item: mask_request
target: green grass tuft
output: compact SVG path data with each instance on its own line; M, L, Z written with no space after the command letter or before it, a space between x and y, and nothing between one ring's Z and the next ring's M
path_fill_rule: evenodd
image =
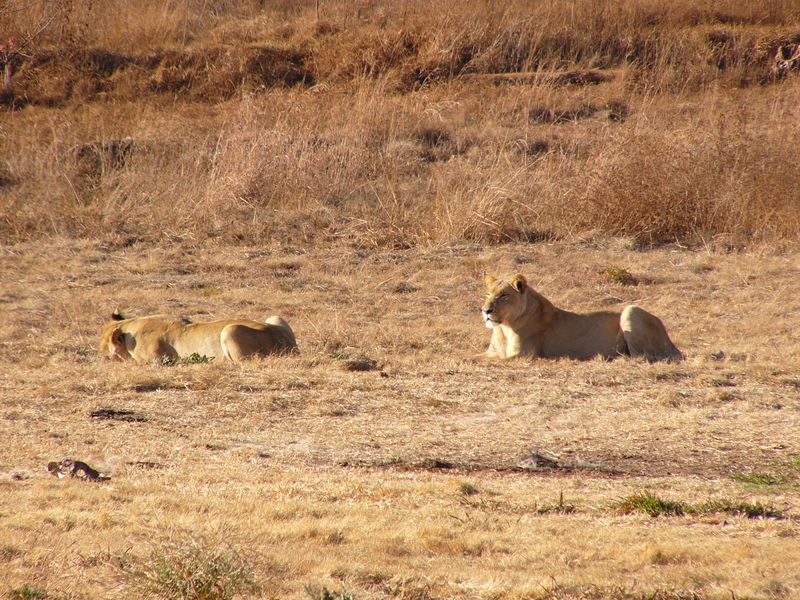
M794 456L789 459L782 464L789 470L800 473L800 456Z
M155 546L149 555L139 560L121 561L123 578L144 597L168 600L231 600L234 596L259 592L259 587L255 581L250 566L237 551L228 546L220 547L201 540L191 539L180 539Z
M468 482L463 482L459 485L459 489L462 494L466 496L470 496L475 495L480 493L480 491L477 487L472 484Z
M325 586L320 587L307 585L304 588L309 597L313 600L355 600L353 596L344 590L340 591L330 591Z
M645 493L633 494L623 499L617 504L617 508L624 514L629 514L637 512L643 512L652 517L663 516L682 516L687 513L693 512L690 506L683 502L664 500L649 492L643 492Z
M172 366L194 364L204 364L213 362L216 357L210 357L196 353L193 353L177 359L169 357L161 357L160 364L164 366Z
M12 588L8 593L9 600L46 600L50 598L49 594L43 591L30 587L26 584L19 588Z
M697 506L688 503L661 499L650 492L646 492L638 494L634 494L619 501L616 506L623 514L631 514L637 512L643 512L652 517L663 516L683 516L689 514L725 513L735 516L745 516L749 518L767 518L782 519L787 516L781 511L770 506L766 506L759 503L754 504L746 502L733 502L729 500L709 500Z
M636 286L639 282L629 271L623 268L615 266L608 266L598 271L598 274L604 276L610 282L625 286Z
M739 482L748 484L764 486L771 486L785 484L789 480L788 476L781 474L775 474L763 472L750 472L746 473L742 472L736 472L731 474L731 478Z
M745 516L748 518L766 518L781 519L785 518L785 514L781 511L772 507L763 505L759 503L754 504L746 502L732 502L725 500L709 500L703 504L698 508L698 512L705 513L725 513L737 516Z
M576 505L565 503L564 501L563 490L559 495L559 500L557 504L544 504L536 509L536 513L541 515L550 514L571 514L577 511Z
M209 357L205 355L201 355L197 353L193 353L181 359L184 364L201 364L213 362L215 357Z

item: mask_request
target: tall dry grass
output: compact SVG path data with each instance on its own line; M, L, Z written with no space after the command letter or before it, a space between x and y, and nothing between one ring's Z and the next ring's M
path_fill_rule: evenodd
M9 1L0 8L4 30L23 39L56 10L58 18L14 63L14 93L0 122L0 233L6 241L57 235L119 238L318 242L345 240L364 246L405 246L468 240L489 243L570 236L591 229L633 236L643 243L723 241L736 246L797 241L800 196L793 156L798 140L797 78L770 79L770 56L777 44L800 38L800 4L796 0L698 3L548 1L503 3L339 2L262 3L251 1L106 3ZM100 151L88 165L83 147L130 137L135 149L120 162ZM551 75L589 70L606 73L597 85L570 84ZM538 80L498 85L476 74L539 72Z

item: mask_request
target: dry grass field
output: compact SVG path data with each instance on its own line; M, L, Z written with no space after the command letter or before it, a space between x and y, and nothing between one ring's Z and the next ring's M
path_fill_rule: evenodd
M318 600L746 600L800 599L800 168L800 64L775 72L775 49L800 43L800 3L789 0L690 2L556 0L492 2L182 0L121 2L0 1L0 36L23 52L0 51L12 75L0 98L0 597L16 600L299 598ZM480 321L484 276L518 273L557 305L571 310L618 309L634 302L660 316L687 360L680 362L537 360L489 361L481 356L491 337ZM133 316L166 311L193 319L286 317L297 335L301 354L229 364L217 360L137 365L99 360L96 350L100 330L114 309ZM102 481L50 477L46 464L66 458L84 461L110 478Z

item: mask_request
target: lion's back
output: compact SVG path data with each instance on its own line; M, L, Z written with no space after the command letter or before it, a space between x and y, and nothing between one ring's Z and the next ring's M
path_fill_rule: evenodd
M542 347L542 356L551 358L566 357L585 360L597 356L610 358L619 355L620 313L612 311L601 311L586 313L575 313L558 309L557 316L551 326Z
M237 361L248 356L276 354L292 352L297 350L296 340L293 331L286 321L279 317L271 317L265 324L253 321L230 321L223 328L220 335L222 345L227 359Z

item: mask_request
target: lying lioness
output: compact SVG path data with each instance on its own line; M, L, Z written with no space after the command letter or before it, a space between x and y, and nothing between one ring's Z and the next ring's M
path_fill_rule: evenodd
M222 320L205 323L193 323L187 319L168 315L154 315L127 319L118 313L114 313L102 332L98 353L103 357L119 360L132 359L140 363L164 358L176 359L196 353L201 356L236 361L255 355L260 356L270 354L295 352L297 348L294 333L286 321L276 316L270 317L265 323L249 320Z
M521 275L516 275L509 281L500 281L490 276L486 278L487 297L482 309L485 326L494 330L486 356L499 358L530 357L587 359L597 356L612 358L619 355L641 356L650 361L680 359L684 357L670 339L662 322L655 316L636 306L628 306L621 312L606 311L578 314L560 309L527 285L526 279Z

